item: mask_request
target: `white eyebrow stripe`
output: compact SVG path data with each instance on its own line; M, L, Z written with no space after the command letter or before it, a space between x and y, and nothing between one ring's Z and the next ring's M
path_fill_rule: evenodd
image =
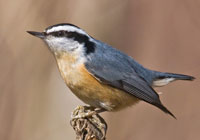
M81 29L79 29L75 27L67 25L63 26L52 27L51 29L46 30L46 32L47 34L53 32L64 30L65 31L71 32L75 32L89 36L88 35L88 34Z

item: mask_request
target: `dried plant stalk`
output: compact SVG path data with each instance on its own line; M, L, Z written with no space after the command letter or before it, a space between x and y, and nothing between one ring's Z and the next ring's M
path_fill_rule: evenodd
M70 122L71 125L75 131L77 136L76 135L76 140L105 140L106 138L107 125L104 119L98 114L93 115L88 117L80 117L92 111L90 107L80 106L74 110L72 114L72 118Z

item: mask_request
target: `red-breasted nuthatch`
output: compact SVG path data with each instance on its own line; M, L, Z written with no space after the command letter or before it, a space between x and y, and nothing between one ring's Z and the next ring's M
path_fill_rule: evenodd
M150 70L137 63L133 58L92 37L75 25L63 23L65 24L59 24L48 27L44 32L38 32L28 31L30 34L40 38L46 43L56 59L59 69L64 80L67 85L76 96L84 102L95 108L98 108L102 111L117 111L134 104L141 100L151 104L159 108L166 113L170 114L171 116L175 117L161 102L157 93L152 87L166 85L171 82L177 80L193 80L195 77L179 74L161 72Z

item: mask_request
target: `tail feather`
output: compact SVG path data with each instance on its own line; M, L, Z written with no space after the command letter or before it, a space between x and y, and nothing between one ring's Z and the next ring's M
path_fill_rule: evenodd
M169 78L175 78L177 80L194 80L195 78L195 77L187 75L180 74L170 73L162 73L161 75L157 77L158 79Z
M191 81L195 79L195 77L187 75L180 74L170 73L166 73L156 72L155 75L155 77L154 77L152 85L155 86L162 86L166 85L171 82L177 80L189 80Z

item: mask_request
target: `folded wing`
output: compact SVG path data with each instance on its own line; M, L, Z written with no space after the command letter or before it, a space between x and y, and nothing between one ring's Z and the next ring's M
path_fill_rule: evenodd
M107 57L107 55L103 56L104 55L100 56L90 56L90 58L85 64L85 66L89 73L101 82L103 83L124 91L128 94L130 94L134 96L159 108L164 112L169 114L175 118L175 116L163 105L162 104L159 98L159 96L151 86L141 77L136 73L134 69L124 57L123 60L121 60L123 56L117 55L114 57ZM94 58L91 57L96 57Z

